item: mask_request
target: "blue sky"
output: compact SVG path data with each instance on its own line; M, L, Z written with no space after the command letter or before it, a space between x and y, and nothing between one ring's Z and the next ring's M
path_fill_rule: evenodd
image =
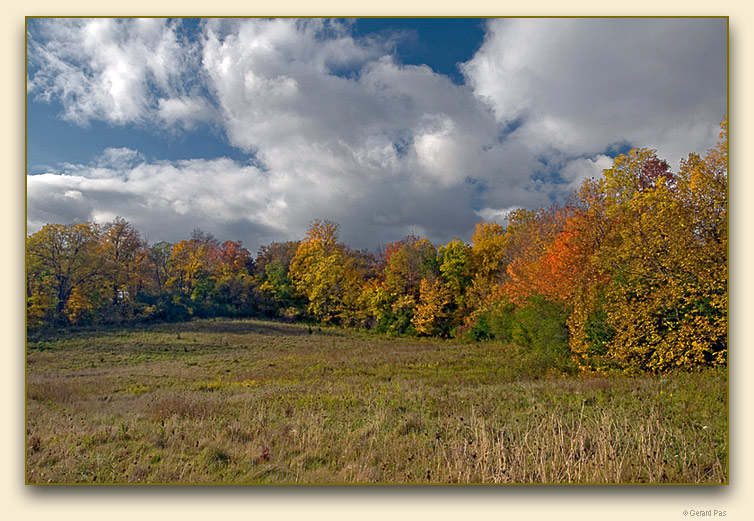
M127 219L152 242L182 240L198 227L222 239L242 240L251 251L272 241L302 238L312 218L331 219L341 224L341 238L355 248L373 248L412 232L442 243L455 236L468 240L476 221L503 221L509 209L561 202L587 177L598 176L616 154L636 145L654 148L675 167L683 156L712 147L727 109L727 24L725 19L396 19L245 19L39 19L27 23L27 232L32 233L48 222L108 221L118 215Z

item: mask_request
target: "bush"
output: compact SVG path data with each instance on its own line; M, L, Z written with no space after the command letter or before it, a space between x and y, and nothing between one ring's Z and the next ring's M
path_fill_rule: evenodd
M541 296L537 295L529 298L526 304L515 311L515 322L511 333L513 342L523 347L538 351L548 351L559 354L568 354L568 330L566 322L570 311L566 305L550 301Z
M526 375L531 378L543 377L554 371L558 373L572 373L577 369L571 359L568 344L569 337L566 323L569 313L568 306L550 301L541 296L533 296L521 307L509 301L502 300L495 303L488 309L475 314L473 321L467 326L458 330L459 337L467 341L481 341L494 340L518 345L519 366L525 367Z

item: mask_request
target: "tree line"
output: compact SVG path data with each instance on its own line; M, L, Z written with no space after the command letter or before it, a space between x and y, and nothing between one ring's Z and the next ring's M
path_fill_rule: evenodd
M373 329L390 334L505 341L545 352L564 354L584 369L631 368L659 372L727 363L728 300L728 189L727 122L723 122L718 146L702 156L691 153L675 172L650 149L635 149L616 158L600 179L587 179L565 204L534 210L519 209L509 213L507 227L495 222L478 222L469 244L456 238L440 246L413 234L386 245L378 254L351 249L340 241L338 224L315 219L302 241L272 242L253 255L238 241L221 241L197 229L187 241L149 244L132 225L120 217L102 226L94 223L49 224L26 239L27 326L30 331L70 326L222 316L259 316Z

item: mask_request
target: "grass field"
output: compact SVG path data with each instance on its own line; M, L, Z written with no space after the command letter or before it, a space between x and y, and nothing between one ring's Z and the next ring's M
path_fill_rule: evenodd
M661 376L588 377L562 373L539 355L496 343L465 344L449 341L390 338L369 333L247 320L208 320L104 332L80 332L43 340L30 339L27 345L27 483L728 483L727 373L726 369Z

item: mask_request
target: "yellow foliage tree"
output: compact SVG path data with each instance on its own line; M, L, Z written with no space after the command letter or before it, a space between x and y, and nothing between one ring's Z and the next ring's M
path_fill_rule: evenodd
M659 372L678 367L724 364L727 358L728 295L727 290L727 133L724 122L720 144L703 159L693 154L684 162L678 175L672 175L664 168L658 169L651 151L634 151L616 161L614 168L605 172L608 211L618 222L614 241L602 248L597 255L597 263L613 276L606 293L607 322L615 331L609 345L609 357L622 365L634 366ZM652 175L649 183L630 177L645 174L649 171Z
M439 280L430 281L426 279L422 279L420 285L420 298L413 317L411 321L414 326L416 332L421 335L434 336L448 336L448 325L449 312L448 307L451 303L453 298L451 289L446 286Z
M191 296L199 280L207 277L217 269L219 258L219 245L216 239L211 235L195 230L191 239L182 241L174 245L169 265L170 271L167 285L182 291L186 295Z
M326 323L336 321L346 324L357 321L361 315L358 311L364 305L363 290L363 280L358 271L354 258L349 256L344 246L338 242L338 225L329 221L314 220L311 225L306 237L300 244L290 265L289 276L297 291L308 299L308 312L317 319Z
M47 224L38 232L28 237L26 243L27 285L28 310L32 321L65 321L68 302L76 288L82 293L85 287L90 288L94 287L96 280L102 275L105 262L98 248L100 230L97 225L90 223L65 224Z

